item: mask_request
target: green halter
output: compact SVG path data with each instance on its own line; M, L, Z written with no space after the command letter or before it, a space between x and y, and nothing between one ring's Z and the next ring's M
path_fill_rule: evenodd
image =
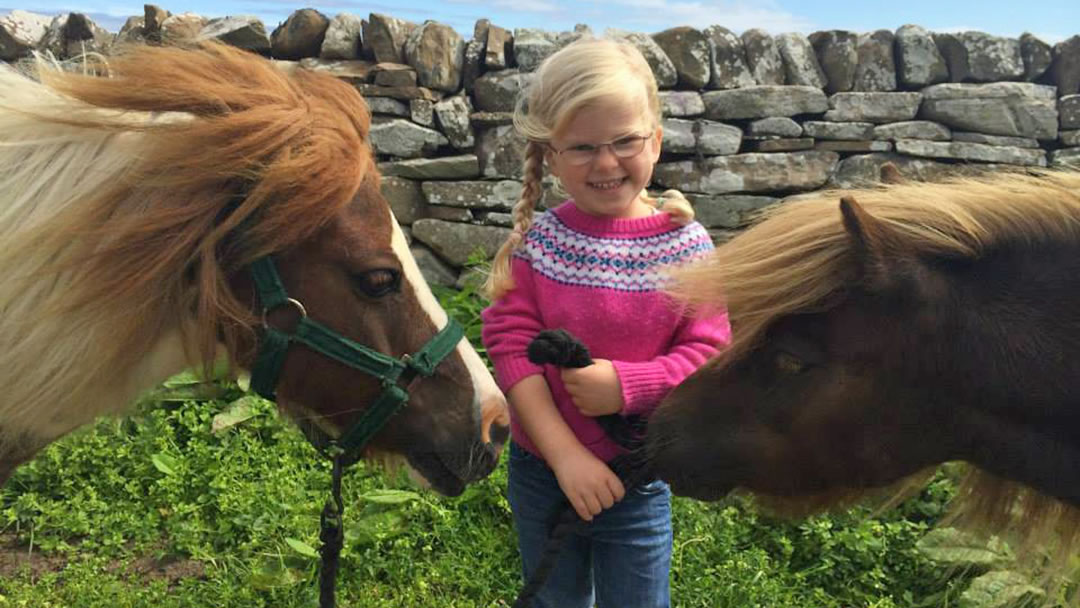
M256 393L270 400L276 400L276 388L287 351L292 342L298 342L328 357L379 379L384 389L357 422L337 439L322 437L312 440L319 447L320 443L339 451L346 463L355 460L363 448L394 414L406 405L409 395L400 383L418 375L426 377L431 376L440 362L454 350L464 334L461 325L453 319L416 353L404 355L399 359L380 353L356 342L309 318L302 303L288 296L271 257L267 256L254 262L250 268L263 310L263 323L256 360L252 370L251 386ZM285 305L296 307L301 317L291 334L268 324L266 318L270 311Z

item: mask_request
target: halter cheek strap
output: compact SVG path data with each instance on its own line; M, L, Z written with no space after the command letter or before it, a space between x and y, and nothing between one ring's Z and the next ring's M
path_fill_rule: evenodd
M263 321L256 360L252 370L251 386L256 393L270 400L276 400L276 389L287 352L292 343L297 342L321 354L376 378L381 382L382 391L359 419L335 440L316 431L317 437L308 437L316 447L340 452L345 462L355 461L364 447L395 413L407 404L409 394L401 384L417 376L430 377L438 366L456 347L464 335L461 325L453 319L416 353L394 358L360 344L309 318L302 303L289 297L271 257L267 255L253 263L250 269L263 309ZM286 331L267 323L268 313L282 306L292 306L301 316L294 330Z

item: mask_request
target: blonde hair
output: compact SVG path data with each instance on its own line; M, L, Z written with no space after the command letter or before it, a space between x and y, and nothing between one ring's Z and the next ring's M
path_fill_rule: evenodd
M569 123L576 112L585 106L602 100L636 98L638 94L628 82L639 81L651 122L650 128L654 131L659 127L661 114L658 88L651 69L641 53L630 43L605 39L581 38L546 58L538 68L532 81L517 99L514 115L514 129L527 140L524 156L522 193L512 209L513 231L496 254L485 287L488 296L494 300L514 288L510 267L511 256L520 245L531 226L536 205L543 193L541 183L544 173L544 157L547 143ZM669 190L659 197L653 198L642 192L642 199L648 203L671 213L673 221L686 224L693 219L693 208L677 190Z

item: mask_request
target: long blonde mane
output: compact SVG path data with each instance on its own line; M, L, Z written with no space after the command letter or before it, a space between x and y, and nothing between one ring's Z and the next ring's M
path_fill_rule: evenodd
M352 200L365 179L378 179L367 139L370 116L357 90L333 78L303 71L288 74L255 55L215 43L192 50L140 47L109 58L109 78L70 74L41 68L40 83L0 66L0 340L0 443L24 436L52 439L106 412L116 410L157 379L144 376L173 373L183 365L211 360L219 343L234 346L238 328L251 322L249 311L229 293L225 277L259 256L292 247L312 235Z
M768 209L756 224L717 249L711 258L677 272L671 292L702 311L727 305L733 325L733 345L712 365L725 365L744 356L760 339L773 320L795 313L827 309L856 277L856 265L849 236L842 223L839 205L841 196L851 195L867 212L906 235L906 243L921 253L976 258L995 245L1008 242L1080 242L1080 172L1031 171L954 179L938 183L909 183L859 190L823 191ZM953 521L964 527L1010 533L1023 540L1020 553L1049 549L1053 554L1048 574L1058 574L1080 545L1080 510L1021 486L972 468L953 503ZM908 489L927 477L923 474L896 485ZM799 505L783 505L795 513Z

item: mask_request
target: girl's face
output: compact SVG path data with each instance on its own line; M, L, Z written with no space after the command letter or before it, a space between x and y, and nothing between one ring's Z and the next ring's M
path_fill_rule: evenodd
M581 211L591 215L618 218L640 217L652 213L652 208L638 197L650 179L653 168L660 155L662 132L660 128L653 129L643 99L620 103L609 102L586 106L577 111L564 129L552 139L545 157L552 174L558 177L563 187ZM640 142L634 139L645 136L641 150L631 156L619 156L634 151ZM587 163L575 164L587 157Z

